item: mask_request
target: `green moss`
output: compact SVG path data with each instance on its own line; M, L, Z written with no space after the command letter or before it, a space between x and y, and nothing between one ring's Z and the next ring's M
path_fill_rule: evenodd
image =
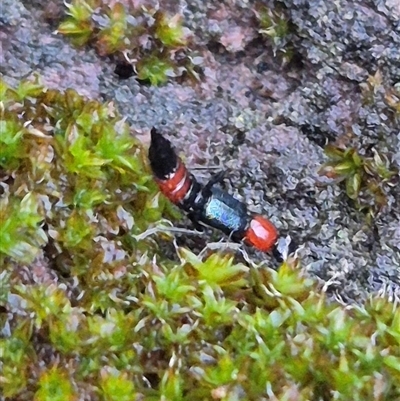
M20 318L13 328L12 336L5 338L0 338L0 354L2 362L1 383L0 388L4 397L11 397L22 392L28 386L28 379L31 374L30 368L36 361L36 355L33 349L33 344L31 343L32 327L32 322L27 318Z
M168 79L168 75L172 75L173 71L173 66L169 61L163 60L157 54L142 58L136 66L138 73L138 79L145 81L149 81L153 85L157 85L165 83Z
M132 381L126 373L122 373L117 370L108 370L104 369L101 373L100 380L100 389L102 397L105 401L129 401L135 399L136 395Z
M0 200L0 220L1 224L0 229L0 261L2 254L7 255L17 261L30 263L36 257L40 249L47 241L46 235L40 225L42 218L40 214L40 205L38 197L33 193L29 191L21 200L11 195Z
M55 366L45 371L44 371L39 379L39 388L34 397L34 401L74 401L78 398L72 384L68 377L68 373L63 369Z
M387 197L391 187L393 186L392 181L398 174L397 169L392 166L386 156L373 149L373 156L361 155L359 150L354 147L343 149L337 146L330 144L325 147L325 152L330 160L321 168L320 173L330 178L334 178L339 182L344 182L345 189L347 196L355 202L357 209L361 210L366 209L369 215L373 216L387 204Z
M67 17L60 25L58 29L59 33L69 36L76 45L93 44L101 56L114 54L116 58L124 62L128 59L134 67L139 79L150 82L153 86L165 83L170 77L178 77L184 73L197 80L197 74L192 63L192 57L188 53L189 42L187 33L182 24L182 16L178 14L171 16L161 10L149 7L135 8L127 3L117 3L110 5L106 2L95 0L73 0L71 4L66 4L67 10Z
M278 5L275 9L271 9L263 5L257 5L255 8L255 14L258 22L259 28L258 30L261 35L267 39L272 46L274 51L280 58L284 64L290 62L293 56L294 50L291 41L292 32L291 31L290 23L287 16L286 16L282 7Z
M37 80L34 92L6 88L2 94L3 120L17 123L25 151L16 155L5 146L14 161L2 166L1 183L3 190L1 216L1 306L8 312L1 314L0 356L2 363L0 374L0 392L10 399L75 400L84 397L103 400L189 400L276 399L360 401L371 400L391 401L400 398L400 313L398 307L385 298L373 297L364 305L351 308L327 300L321 287L302 270L300 261L289 259L276 272L263 264L245 265L237 262L230 253L212 253L203 258L186 249L178 248L174 260L167 259L158 247L156 232L162 233L163 214L171 207L158 192L148 173L146 157L140 144L131 136L127 127L112 106L86 100L73 91L62 92L45 90ZM348 172L365 165L365 160L352 153L350 166L338 171Z
M163 12L158 11L155 15L156 22L155 25L155 37L161 41L165 46L170 47L182 46L186 44L187 40L186 40L182 25L182 17L178 14L171 18L167 17Z
M289 31L287 19L285 17L281 12L277 11L273 11L265 7L262 7L257 14L260 26L260 33L266 35L272 39L276 44L288 35Z

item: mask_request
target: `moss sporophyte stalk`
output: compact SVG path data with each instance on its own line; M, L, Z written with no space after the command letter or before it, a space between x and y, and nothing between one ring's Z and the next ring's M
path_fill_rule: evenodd
M37 401L78 400L86 396L101 400L179 400L238 399L391 401L400 399L400 309L384 297L372 296L364 305L346 306L328 300L324 289L303 270L299 260L290 257L276 270L270 269L267 263L241 262L228 250L198 254L183 247L174 248L168 230L158 235L176 213L160 193L150 174L146 152L112 104L89 101L72 90L61 92L45 88L37 81L22 80L16 88L0 81L1 134L0 139L1 197L0 220L0 278L1 328L0 349L2 365L0 371L0 390L5 399L31 399ZM340 152L340 162L351 161L351 169L368 168L368 159L359 162L354 152ZM154 235L143 235L158 227Z

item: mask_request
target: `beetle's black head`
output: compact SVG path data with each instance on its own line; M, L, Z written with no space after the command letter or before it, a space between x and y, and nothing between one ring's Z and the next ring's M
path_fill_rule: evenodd
M153 127L151 130L151 143L148 154L150 163L153 173L157 178L161 179L165 179L167 176L175 171L178 165L178 158L169 140L165 138Z

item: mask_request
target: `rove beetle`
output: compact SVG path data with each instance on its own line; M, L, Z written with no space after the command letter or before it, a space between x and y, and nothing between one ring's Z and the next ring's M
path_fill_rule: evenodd
M274 225L267 219L261 215L249 212L246 205L215 185L224 181L224 172L216 173L205 186L200 185L196 179L187 169L172 147L171 142L162 136L156 129L152 127L151 134L151 144L149 150L149 158L152 171L160 190L169 200L187 213L197 229L202 228L200 223L220 230L237 242L243 241L247 244L263 252L273 251L277 258L281 259L280 252L277 248L278 232Z

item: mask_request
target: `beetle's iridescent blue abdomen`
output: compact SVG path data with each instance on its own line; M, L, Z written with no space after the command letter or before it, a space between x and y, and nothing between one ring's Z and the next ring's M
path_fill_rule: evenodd
M228 228L233 231L239 230L241 223L241 218L236 211L218 199L212 198L206 207L205 212L207 218L216 220Z
M203 214L204 218L206 219L208 224L221 230L229 235L233 232L239 233L243 231L247 224L247 209L245 205L234 198L229 194L213 186L212 193L205 206Z

